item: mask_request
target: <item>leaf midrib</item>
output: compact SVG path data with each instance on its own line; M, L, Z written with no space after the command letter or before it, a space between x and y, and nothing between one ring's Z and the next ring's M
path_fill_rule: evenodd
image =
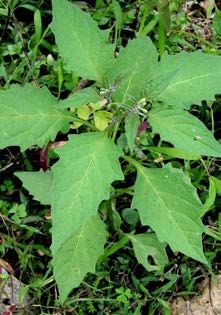
M89 63L91 64L91 68L94 69L101 83L102 81L102 77L97 69L97 64L93 61L88 53L88 51L87 46L85 46L78 35L78 32L76 32L69 18L65 13L66 13L66 11L63 6L62 9L65 17L66 15L67 19L68 17L69 23L71 26L72 31L80 45L82 50L85 52L88 58Z
M167 206L164 202L160 195L153 185L152 184L150 180L149 181L147 174L146 176L144 169L143 171L143 167L139 165L140 166L137 166L139 171L144 177L152 188L155 193L158 197L160 201L163 205L168 211L168 212L170 215L170 216L173 220L173 221L176 225L180 231L187 241L188 244L190 244L189 242L189 238L187 238L184 232L177 223L173 216L172 212ZM191 246L193 249L195 253L195 250L193 246L192 245L191 243ZM187 217L189 218L188 215ZM197 255L198 257L198 254Z
M51 117L56 117L70 119L71 117L70 115L66 115L52 114L22 114L16 115L12 114L14 115L2 116L0 116L0 119L16 119L31 118L35 118L50 117L53 118Z
M186 84L190 84L192 81L197 80L201 78L206 78L210 76L214 76L214 73L210 73L208 74L207 74L196 76L186 80L176 82L173 84L167 85L169 86L165 89L168 90L166 89L171 89L178 86L179 85Z

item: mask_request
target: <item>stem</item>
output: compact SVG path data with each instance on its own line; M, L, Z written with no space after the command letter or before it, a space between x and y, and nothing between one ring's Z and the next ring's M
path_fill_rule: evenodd
M115 141L119 126L121 121L119 121L115 124L112 137L113 143Z
M112 233L115 233L116 231L114 224L113 212L111 204L111 199L107 201L106 200L107 214L108 221L110 225L110 229Z
M117 47L117 43L118 33L118 24L119 23L115 22L115 36L113 37L115 37L114 41L115 43L115 47Z
M87 121L75 116L73 116L73 120L76 122L77 122L81 123L95 131L99 131L98 130L94 125Z
M122 236L120 240L112 245L110 248L106 249L105 250L104 254L98 258L98 262L100 262L100 261L105 259L113 254L123 247L129 240L128 236L127 235L122 233L121 236Z
M195 39L196 39L204 44L208 45L210 47L215 49L217 47L213 44L212 44L208 41L203 38L200 37L196 35L185 31L181 31L171 30L171 34L173 31L173 33L177 33L181 34L186 35Z
M114 129L112 136L113 143L115 141L118 129L121 122L123 118L124 118L128 115L129 111L124 112L122 115L121 115L115 118L117 119L111 123L108 128L111 128L113 124L115 124Z
M206 172L208 177L210 177L210 175L207 167L203 159L202 158L201 156L200 160Z
M134 167L138 169L140 165L140 163L139 163L135 160L128 156L124 156L126 155L122 156L122 158L128 162L128 163L133 165Z
M137 35L140 36L144 28L145 22L147 19L147 17L149 13L150 8L148 4L147 3L143 14L141 20L140 25L138 30Z
M211 126L212 130L211 129L213 136L215 131L214 120L214 113L212 107L212 105L210 109L211 113L211 124L212 128Z
M115 197L118 197L124 194L133 195L133 192L132 194L134 187L135 186L131 186L123 189L115 189Z

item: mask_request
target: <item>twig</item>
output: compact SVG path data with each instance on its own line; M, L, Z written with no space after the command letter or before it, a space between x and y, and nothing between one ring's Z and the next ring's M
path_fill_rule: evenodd
M90 81L88 80L81 79L79 82L74 88L71 92L71 94L73 94L84 88L88 85Z
M5 171L13 165L15 164L12 162L2 168L1 170L0 168L0 172L4 172Z

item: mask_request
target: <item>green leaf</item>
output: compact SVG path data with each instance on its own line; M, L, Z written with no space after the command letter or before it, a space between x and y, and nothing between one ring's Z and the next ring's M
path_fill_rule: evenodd
M112 116L113 116L111 112L107 112L107 111L102 110L100 111L96 111L94 114L94 120L95 126L97 129L102 131L106 129L109 123L111 123L112 119L111 121Z
M53 241L52 245L53 253L81 226L86 219L95 214L101 201L109 198L110 192L109 192L111 181L123 179L123 174L118 160L121 152L115 144L108 138L106 133L89 133L77 135L70 135L68 143L55 151L60 155L60 160L52 167L54 174L54 180L52 188L52 200L53 222L52 237Z
M133 152L134 144L135 141L138 128L140 122L139 117L137 114L131 113L126 117L125 122L125 131L128 144L129 148L130 148L131 152Z
M210 228L206 226L204 226L204 233L209 236L210 236L219 241L221 241L221 233L213 229L213 227Z
M101 82L103 82L105 74L112 64L114 60L113 52L115 47L107 42L107 33L99 29L95 21L86 13L81 10L75 5L65 0L52 0L53 13L52 30L55 36L56 42L58 46L60 55L67 63L67 69L74 72L77 76Z
M165 108L157 108L151 111L149 115L149 120L154 132L159 133L162 140L167 141L173 144L176 148L190 152L199 155L204 155L208 156L221 157L221 145L218 143L210 132L200 120L186 111L181 109Z
M86 105L79 107L77 111L78 116L83 119L86 120L88 119L91 114L91 112L90 108Z
M221 36L221 14L220 10L216 8L215 11L215 13L213 19L213 26L215 33L219 36Z
M143 234L133 235L129 234L127 235L132 242L135 254L135 255L139 263L143 265L148 271L154 271L159 270L163 271L164 266L168 263L168 258L165 249L166 245L162 243L159 242L155 234ZM153 263L149 263L149 259L153 259Z
M143 225L149 225L155 231L160 242L166 241L174 251L179 251L186 255L202 262L207 263L203 253L201 238L203 230L203 226L200 220L200 211L203 207L197 194L195 189L191 184L190 179L179 169L174 169L171 167L167 167L160 169L152 169L143 167L134 161L136 167L138 172L134 190L134 195L132 203L132 207L138 209L140 215L141 221Z
M177 70L179 69L178 73L159 97L159 99L169 105L173 105L177 107L185 108L189 109L192 104L196 104L201 105L201 100L215 100L215 94L219 94L221 91L220 85L221 67L221 56L207 55L199 51L191 53L184 52L174 55L170 55L164 54L158 67L156 67L156 75Z
M24 188L28 190L35 200L39 201L41 204L46 205L50 205L51 203L51 188L53 180L53 172L50 171L44 172L41 170L38 172L16 172L14 173L23 183Z
M56 253L53 258L54 275L59 289L61 303L63 303L72 289L79 286L85 275L89 272L94 273L95 271L95 265L99 256L103 254L107 234L105 230L105 225L97 215L95 215L82 222L82 224L62 245ZM64 223L64 230L65 228L65 221Z
M125 210L124 208L121 214L123 218L128 224L132 225L136 225L139 221L140 220L139 215L137 211L137 210L129 208L125 208Z
M163 93L170 83L174 78L179 71L180 70L176 69L174 70L169 72L163 73L153 78L146 82L142 85L142 97L144 97L148 100L154 101L155 100L159 97L159 95Z
M127 243L128 243L128 237L124 236L122 236L119 241L114 243L109 248L105 249L104 254L100 257L99 258L99 262L100 260L104 260L108 257L112 255L120 249Z
M215 185L217 194L220 195L221 195L221 180L212 176L211 175L210 179Z
M202 210L201 211L201 217L203 217L207 211L209 211L214 204L216 197L216 186L214 182L211 178L209 178L209 182L210 184L209 188L208 197L206 201Z
M164 147L148 147L147 149L152 152L165 154L171 157L173 157L188 160L198 160L200 159L200 155L189 152L189 151L177 149L176 148Z
M1 126L0 135L0 149L9 146L20 146L22 151L24 151L29 147L33 145L37 145L41 147L46 144L49 140L53 141L59 131L67 132L69 128L69 123L72 119L71 114L65 111L56 110L54 105L58 102L52 95L46 87L40 89L29 84L24 87L21 87L17 85L12 85L10 89L4 91L0 91L0 104L1 108L0 117Z
M169 2L168 0L158 0L157 3L157 9L158 9L160 14L160 18L162 19L163 28L165 32L165 33L169 33L171 24L171 12Z
M141 96L141 92L144 81L145 83L152 74L152 70L157 63L158 55L155 47L150 38L146 37L141 37L129 41L126 48L121 48L120 52L117 58L115 63L112 67L108 74L108 80L111 84L116 83L115 90L112 96L113 96L113 100L123 104L127 104L131 102L131 97L135 98L138 101ZM120 79L122 75L123 79Z
M123 23L123 13L120 5L118 1L114 0L112 2L113 10L116 22L116 26L118 30L121 30Z
M57 108L62 109L72 107L72 108L79 107L80 107L89 103L94 103L98 102L102 100L101 96L99 96L95 90L94 88L88 87L89 88L85 88L69 96L67 99L63 100L62 100L58 103Z

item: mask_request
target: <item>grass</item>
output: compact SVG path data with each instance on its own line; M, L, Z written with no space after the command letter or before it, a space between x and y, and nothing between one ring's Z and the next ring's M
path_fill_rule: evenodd
M50 246L51 240L51 208L40 205L22 188L21 183L13 174L19 170L40 170L39 157L40 149L36 147L31 148L22 154L17 147L9 148L0 151L0 226L1 230L0 247L1 258L11 266L16 277L26 284L26 289L31 297L31 303L27 308L18 310L18 314L118 314L126 315L135 314L169 314L166 302L177 296L194 294L197 283L220 270L220 257L221 247L219 237L204 235L203 243L207 258L211 263L211 268L207 268L181 254L175 255L169 251L170 262L166 267L164 273L154 273L148 272L134 260L131 247L127 244L121 246L122 239L117 239L112 225L108 228L113 232L108 245L115 243L115 251L109 252L107 247L102 260L98 263L96 275L89 274L79 288L75 289L64 305L59 305L57 298L58 294L52 271ZM0 67L1 89L6 89L13 83L24 84L33 80L39 86L47 85L56 97L65 97L71 93L80 81L74 74L66 71L60 58L49 25L51 21L51 10L50 3L46 1L25 1L2 1L0 5ZM153 0L148 6L144 0L130 3L119 1L105 1L100 0L91 5L84 2L77 3L90 13L103 29L111 28L110 39L119 47L138 34L150 35L162 55L165 49L171 54L183 50L194 51L199 48L211 54L219 54L219 37L214 31L213 24L211 28L212 36L210 40L201 37L198 32L190 32L190 26L197 28L197 17L185 15L184 1L171 1L170 6L156 7ZM203 161L204 167L198 162L181 163L180 160L172 160L173 165L182 168L191 175L192 181L203 201L207 199L209 185L207 177L208 173L219 178L221 164L219 159L208 158ZM135 230L140 232L144 228L138 225L136 210L130 218L123 209L127 208L130 200L130 191L119 188L119 201L114 207L114 224L116 228L121 221L125 232ZM214 133L218 140L220 136L220 96L213 104L205 104L201 109L192 106L192 112L204 122ZM221 232L221 218L218 212L221 202L219 195L204 221L215 232ZM141 150L137 154L142 154L142 148L151 138L147 133L140 138ZM57 158L51 150L50 164ZM60 135L57 140L66 140L65 136ZM99 210L105 215L105 206ZM128 178L132 170L128 169ZM153 140L158 143L158 137Z

